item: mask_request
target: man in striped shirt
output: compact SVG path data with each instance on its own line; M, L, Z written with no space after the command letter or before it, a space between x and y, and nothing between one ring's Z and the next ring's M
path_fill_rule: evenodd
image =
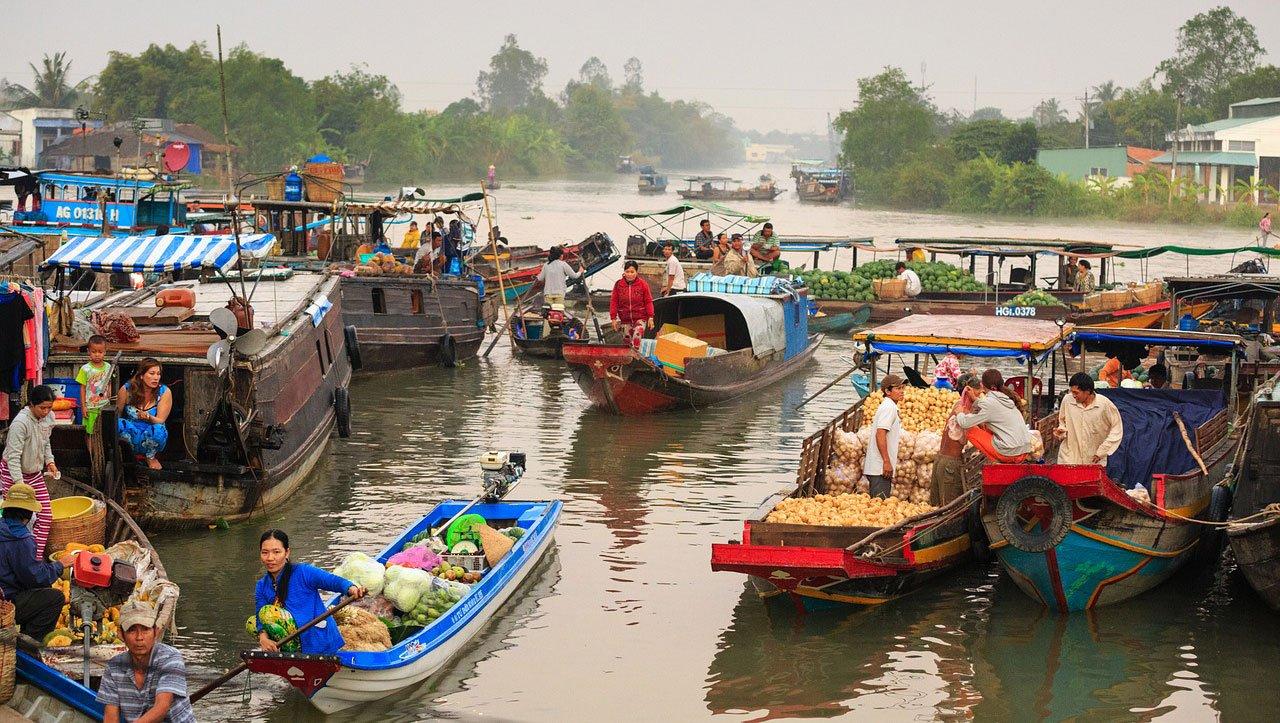
M130 602L122 608L119 621L128 650L110 659L101 680L97 701L105 706L104 723L121 723L137 721L165 721L171 723L194 723L196 719L187 694L185 666L181 653L174 648L157 642L156 609L145 603Z

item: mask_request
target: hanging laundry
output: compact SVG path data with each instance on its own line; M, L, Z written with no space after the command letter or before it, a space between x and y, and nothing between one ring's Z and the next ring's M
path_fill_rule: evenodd
M24 372L27 348L24 339L26 322L34 318L34 313L22 295L17 293L0 294L0 391L15 392L20 390Z

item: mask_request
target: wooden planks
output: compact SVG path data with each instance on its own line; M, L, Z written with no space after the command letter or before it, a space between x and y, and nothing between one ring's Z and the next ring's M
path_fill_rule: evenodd
M885 343L919 343L1006 349L1028 348L1034 351L1044 351L1054 347L1059 341L1069 335L1073 328L1071 324L1060 327L1050 320L1010 317L993 317L969 315L949 315L915 314L872 329L860 331L854 337L854 341L863 342L869 339Z

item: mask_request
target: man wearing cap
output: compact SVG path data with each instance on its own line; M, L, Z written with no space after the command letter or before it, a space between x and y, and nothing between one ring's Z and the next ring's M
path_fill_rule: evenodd
M25 634L39 641L54 629L64 602L63 593L49 586L63 574L64 566L58 562L43 562L37 559L35 541L27 523L42 509L33 487L22 482L12 485L0 506L0 593L16 607L15 620Z
M173 723L192 723L196 720L187 693L185 665L181 653L171 646L157 642L156 609L146 603L133 601L126 604L121 610L119 621L127 651L112 658L107 662L96 700L105 707L104 723L121 723L125 721L167 721Z
M869 490L872 497L886 498L890 496L902 427L898 407L904 396L904 380L896 374L887 374L880 384L884 397L872 421L873 436L864 460L864 474L869 482Z

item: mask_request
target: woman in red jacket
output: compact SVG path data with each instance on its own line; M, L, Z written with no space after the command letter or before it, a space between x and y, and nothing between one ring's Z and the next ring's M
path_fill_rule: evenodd
M630 259L624 265L623 277L616 282L611 295L610 306L610 319L614 331L623 331L627 342L634 348L638 348L645 330L653 328L654 307L651 291L646 281L639 277L637 263Z

